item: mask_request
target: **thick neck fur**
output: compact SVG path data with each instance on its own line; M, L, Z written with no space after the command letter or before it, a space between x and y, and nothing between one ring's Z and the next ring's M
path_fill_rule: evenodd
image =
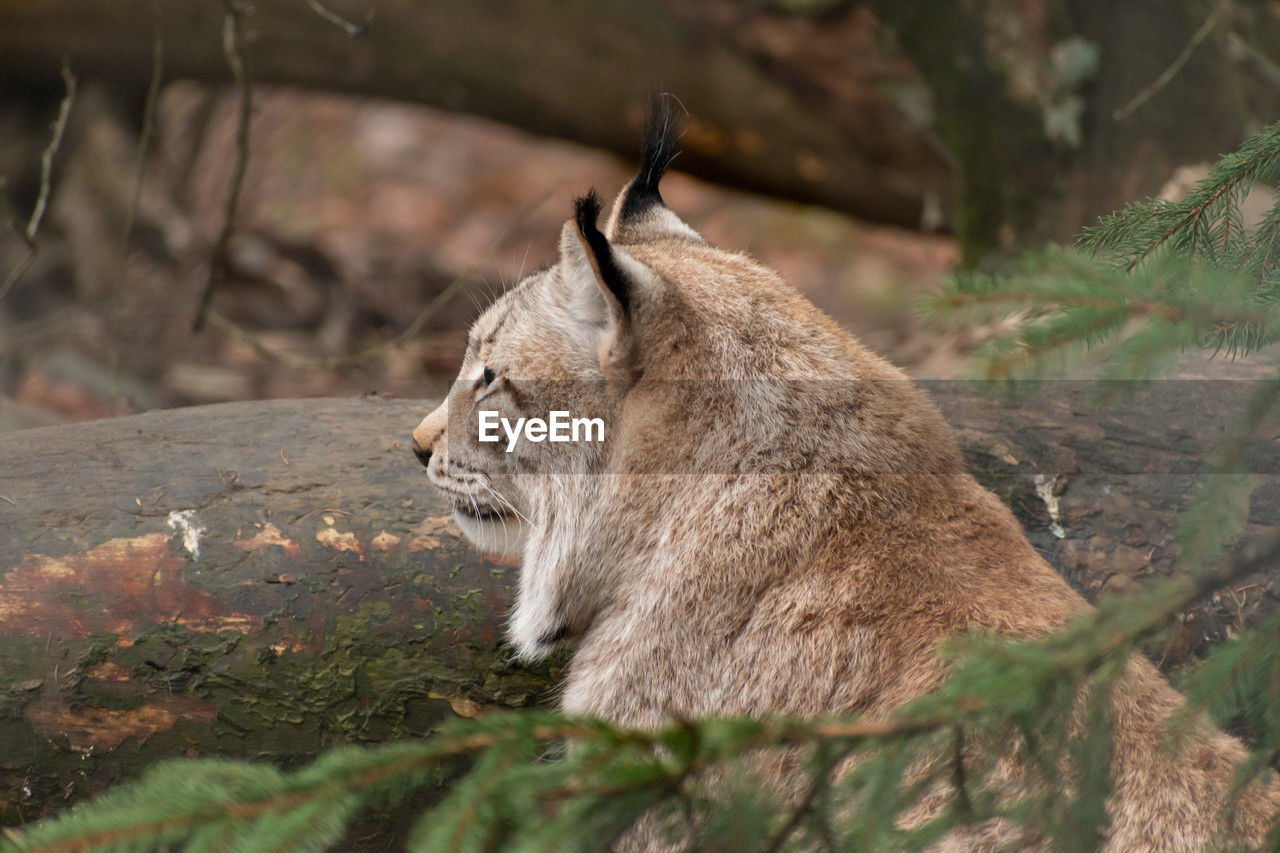
M944 503L966 482L954 443L940 415L899 370L875 356L767 270L749 259L685 239L622 246L629 255L655 272L660 285L634 308L639 375L621 403L603 476L547 476L533 507L537 521L524 553L528 597L551 607L519 606L513 632L535 656L557 639L577 639L590 659L590 645L609 642L618 625L661 625L663 611L683 620L699 601L720 601L722 605L685 623L710 636L733 634L753 612L757 598L799 577L816 563L843 560L872 530L910 535L932 506ZM695 711L691 708L658 706L636 691L628 699L642 719ZM667 638L684 644L683 631ZM519 618L540 612L540 622Z

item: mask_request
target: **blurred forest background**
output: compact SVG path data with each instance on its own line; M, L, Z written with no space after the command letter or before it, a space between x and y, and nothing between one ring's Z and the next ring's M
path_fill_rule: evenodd
M1091 623L1017 662L995 656L1002 679L985 685L993 720L1023 702L1028 731L1068 732L1058 686L1139 645L1224 726L1248 738L1259 769L1280 755L1275 643L1280 595L1280 424L1280 261L1280 3L1269 0L694 0L259 0L0 0L0 432L202 403L321 396L439 396L455 373L468 323L494 294L550 260L573 198L592 186L611 196L632 176L645 103L657 89L674 93L689 114L681 152L662 188L669 205L712 242L753 253L875 349L920 378L951 379L1063 355L1069 377L1148 378L1173 363L1172 377L1262 380L1156 385L1100 414L1092 385L1062 382L1011 403L954 381L931 385L975 472L1019 517L1031 542L1101 610ZM316 753L316 733L337 743L405 735L406 707L425 696L467 718L483 705L524 706L543 694L494 665L496 596L483 598L474 648L442 628L443 660L467 674L454 684L434 670L393 669L397 682L299 690L319 703L286 744L272 727L263 753L286 764ZM21 670L8 691L10 718L57 709L57 747L84 778L72 785L47 758L34 796L22 765L7 776L18 821L93 790L131 761L115 730L82 753L60 731L106 679L132 703L182 702L162 665L128 658L130 641L76 652L85 672L45 681ZM68 494L149 477L168 449L108 440L75 462L76 480L31 453L0 454L1 509L32 530L91 524L60 505ZM358 554L364 593L306 605L364 628L330 637L358 662L422 639L395 621L365 647L365 593L388 614L407 554ZM209 667L225 650L187 652L182 637L165 634L192 696L234 718L243 691ZM246 451L219 425L187 422L181 447L207 467ZM382 502L426 482L404 448L368 443L413 484L392 487L383 468L361 469ZM449 527L408 498L392 514L409 552ZM330 544L334 518L304 532L309 580L355 556ZM329 498L292 480L288 490L264 492L277 509L294 502L298 529ZM236 636L246 673L276 661L270 628ZM530 770L554 781L564 762L532 762L546 738L513 717ZM1060 251L1101 216L1147 197L1179 202L1135 207L1086 233L1093 258ZM345 416L316 425L311 448L370 428ZM318 644L280 656L296 673L336 665ZM235 478L172 483L167 486L252 496ZM294 584L293 564L222 595ZM224 548L248 574L237 525L222 515ZM21 663L35 672L55 639L41 628ZM350 752L320 765L325 772L392 754ZM1065 801L1054 827L1092 832ZM137 516L160 523L162 486ZM987 732L961 703L947 720ZM465 552L489 584L504 570ZM806 815L779 822L778 849ZM574 804L595 816L622 799ZM119 435L108 420L75 435ZM358 730L349 723L354 702L368 709ZM1107 592L1125 593L1132 609L1107 603ZM486 790L479 774L453 794ZM437 601L471 601L442 586ZM431 668L431 654L396 658ZM285 480L307 470L297 456Z
M1020 248L1062 239L1132 199L1183 194L1216 158L1279 113L1280 3L1023 0L923 3L792 0L423 2L419 0L114 0L24 0L0 3L0 430L183 405L260 398L380 393L420 397L438 393L456 369L466 324L493 293L550 259L571 198L593 185L611 194L628 181L645 98L659 86L676 94L691 115L681 154L662 190L672 207L712 241L757 255L878 351L920 376L952 377L969 371L969 352L993 329L922 327L912 305L959 264L991 268Z

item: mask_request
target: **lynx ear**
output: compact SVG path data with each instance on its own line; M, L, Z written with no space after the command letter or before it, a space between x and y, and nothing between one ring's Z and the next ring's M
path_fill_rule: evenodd
M629 323L633 283L628 278L619 262L621 252L616 252L609 240L599 229L597 224L600 211L600 202L593 188L587 194L576 199L574 222L576 229L575 235L580 243L595 279L605 297L616 322Z
M650 103L641 145L641 163L639 172L615 200L605 231L613 239L625 242L650 240L665 237L676 237L701 241L701 237L665 205L659 192L658 185L668 166L677 154L677 144L683 129L680 121L671 114L672 95L664 93L655 97Z
M612 244L597 225L601 207L594 190L575 201L575 216L563 229L560 242L562 286L566 288L567 303L575 323L603 333L599 340L600 363L607 375L615 373L631 356L633 315L637 299L652 280L652 274L646 267Z

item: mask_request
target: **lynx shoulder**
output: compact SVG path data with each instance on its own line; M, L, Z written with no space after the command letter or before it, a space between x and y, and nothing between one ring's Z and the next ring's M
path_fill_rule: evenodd
M875 719L936 688L945 673L935 652L956 631L976 629L1013 637L1041 637L1089 607L1029 545L1010 511L971 477L938 410L906 375L867 349L769 270L746 255L712 246L663 203L658 183L674 151L679 132L664 99L654 110L644 142L641 171L614 201L603 226L595 193L580 198L561 232L557 263L528 277L495 301L472 327L458 380L448 398L413 431L414 447L433 484L453 499L458 525L479 548L519 555L523 568L508 634L521 655L535 659L566 643L575 647L562 701L565 709L630 726L654 726L676 717L776 713L807 716L850 711ZM1135 658L1114 707L1115 750L1108 844L1115 849L1197 849L1218 837L1218 810L1245 753L1240 743L1206 725L1179 755L1164 749L1163 724L1183 701L1145 660ZM603 422L602 441L481 441L481 412L513 423L558 412ZM1246 845L1259 845L1280 803L1280 786L1252 788L1241 800L1229 836Z

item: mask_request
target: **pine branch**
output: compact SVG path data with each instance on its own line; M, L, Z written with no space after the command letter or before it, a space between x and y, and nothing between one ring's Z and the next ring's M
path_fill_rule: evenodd
M253 763L210 760L176 760L156 766L135 785L123 786L60 817L11 836L12 850L27 853L69 853L142 843L174 843L197 832L245 826L267 818L276 818L327 803L331 809L352 792L360 792L362 801L390 786L402 794L423 783L412 781L447 757L483 753L488 757L456 792L461 810L432 829L430 839L457 839L474 827L483 802L495 792L515 759L549 741L579 741L612 751L611 762L635 749L645 754L670 746L687 734L688 726L656 731L614 730L602 724L565 720L553 714L512 713L449 727L428 741L367 749L352 747L331 753L289 777ZM781 745L800 746L823 740L849 745L888 738L908 738L936 729L944 721L917 718L874 722L773 720L707 724L719 732L718 737L696 739L700 745L674 778L682 780L730 757L755 749ZM635 785L618 788L568 790L566 797L608 798L633 789ZM358 803L349 803L343 811L353 814ZM668 780L659 786L668 794L673 787Z
M1122 260L1124 269L1131 271L1148 258L1167 249L1178 251L1188 258L1208 257L1212 261L1219 247L1225 256L1233 246L1251 239L1238 225L1239 205L1245 194L1257 184L1274 182L1280 157L1280 124L1270 126L1247 140L1238 151L1223 157L1210 172L1181 202L1149 201L1136 204L1100 220L1098 224L1081 232L1080 244L1103 256ZM1225 237L1217 242L1207 236L1215 233Z

